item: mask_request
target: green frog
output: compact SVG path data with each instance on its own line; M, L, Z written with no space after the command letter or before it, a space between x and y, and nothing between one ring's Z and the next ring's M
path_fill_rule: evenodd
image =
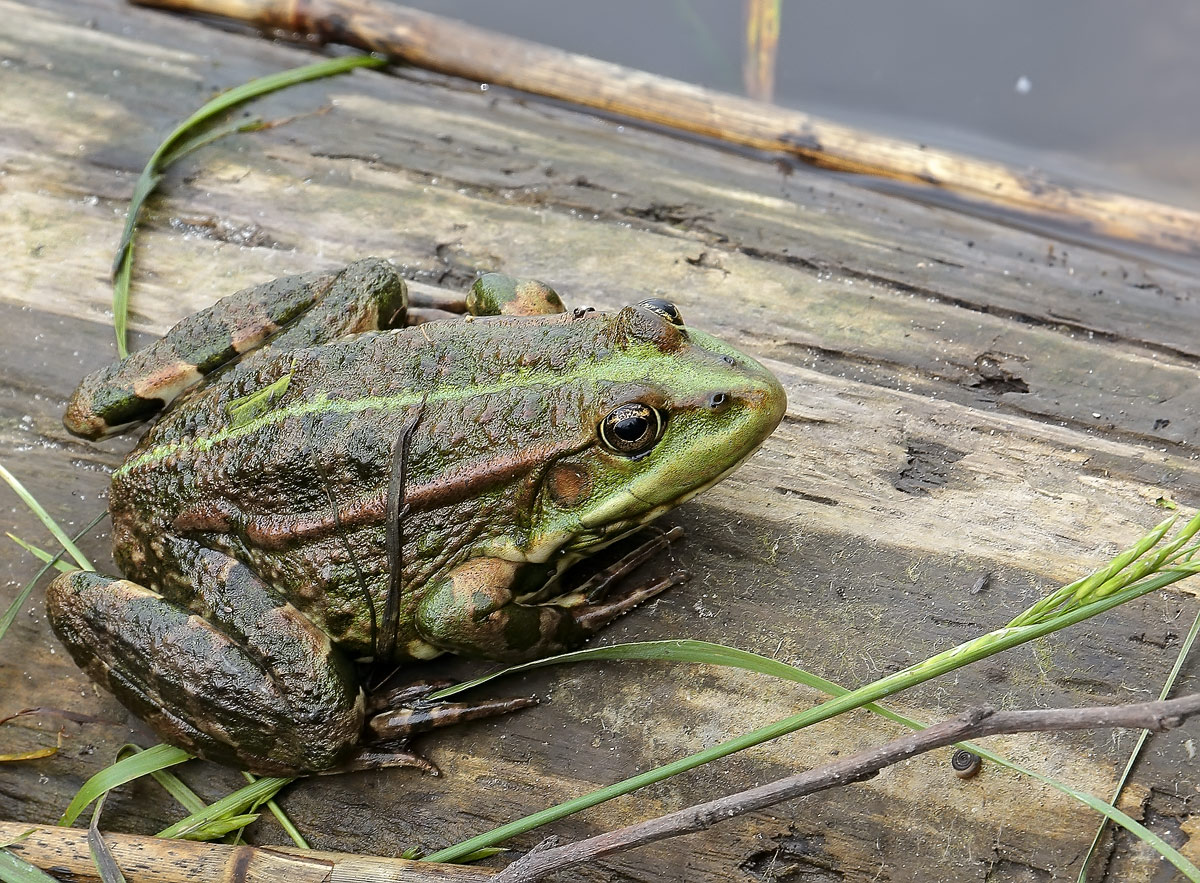
M580 586L567 588L562 576L571 565L642 527L735 470L777 426L786 408L782 385L760 363L685 323L674 305L654 298L612 314L565 307L544 284L489 273L460 302L414 299L388 262L369 258L337 272L293 276L239 292L186 319L149 347L83 380L63 420L72 433L97 439L163 412L112 477L109 499L115 559L125 579L79 570L56 577L46 592L50 623L77 663L165 740L211 760L266 774L304 774L400 763L429 766L405 746L411 734L459 720L526 707L528 698L435 704L423 685L366 694L363 671L388 669L445 653L504 661L524 661L572 648L608 622L676 581L625 587L624 573L671 538L659 535Z

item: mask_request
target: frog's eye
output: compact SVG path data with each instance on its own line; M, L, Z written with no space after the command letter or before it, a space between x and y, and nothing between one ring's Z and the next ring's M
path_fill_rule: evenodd
M650 298L640 302L637 306L647 309L660 315L664 318L671 324L682 327L685 324L680 312L675 304L660 298Z
M634 456L647 452L661 437L665 427L663 416L659 411L641 403L634 402L622 405L616 408L601 421L598 428L600 440L609 451L626 456Z

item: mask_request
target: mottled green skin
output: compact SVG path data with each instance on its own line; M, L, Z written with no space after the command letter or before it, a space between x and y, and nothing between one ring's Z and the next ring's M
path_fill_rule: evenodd
M342 308L317 321L305 320L202 382L168 408L113 477L110 499L115 557L127 580L77 574L57 579L48 596L52 623L77 660L168 739L212 758L264 771L324 769L345 762L358 745L365 719L350 659L386 655L397 661L451 652L507 660L531 658L571 646L587 635L579 614L600 606L570 595L546 607L558 570L709 486L749 456L781 419L785 402L781 386L761 365L706 334L674 324L652 310L632 307L612 315L586 311L543 316L471 318L390 330L356 330L383 321L369 309L349 333ZM613 453L598 441L597 427L611 410L630 401L650 405L666 417L664 435L637 458ZM389 591L396 592L385 528L397 445L408 431L401 527L403 576L391 635L386 618ZM350 269L340 282L357 304L378 301L380 289L397 282L372 264L351 283ZM277 693L247 713L231 682L247 671ZM104 429L85 404L104 395L85 382L74 410ZM543 288L511 283L500 299L525 291L556 308ZM166 338L174 354L188 334L182 325Z

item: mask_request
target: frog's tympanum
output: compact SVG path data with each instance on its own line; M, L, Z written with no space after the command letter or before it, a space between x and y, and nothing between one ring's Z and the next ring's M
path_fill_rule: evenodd
M570 591L559 578L569 565L643 526L731 473L771 434L783 415L786 396L777 380L756 361L684 323L674 305L656 298L611 314L567 310L549 287L496 275L481 277L463 305L471 316L426 322L438 312L410 304L405 285L386 262L372 258L335 273L295 276L243 291L185 320L154 345L84 380L69 404L64 422L76 434L96 439L167 409L113 475L109 500L116 560L126 579L79 571L58 576L47 590L50 623L77 662L166 740L201 756L262 773L303 773L422 761L402 747L412 733L445 723L526 706L526 699L440 704L423 701L421 686L366 696L359 672L372 659L377 672L446 652L505 661L527 660L568 648L670 583L608 591L610 572Z

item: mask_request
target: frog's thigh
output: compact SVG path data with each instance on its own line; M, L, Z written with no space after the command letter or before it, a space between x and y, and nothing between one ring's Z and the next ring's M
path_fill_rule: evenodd
M509 661L533 659L573 647L581 642L593 630L582 627L569 609L548 605L526 605L515 602L510 588L519 565L501 559L480 558L472 559L455 569L450 576L431 587L418 606L416 628L423 638L440 649L467 655Z
M340 272L328 292L297 321L269 343L272 351L290 350L321 345L356 333L404 326L408 299L406 284L391 265L381 258L366 258L350 265Z
M197 560L207 599L221 608L208 618L193 614L138 584L85 571L59 575L47 589L47 609L52 626L77 663L166 740L204 757L266 774L324 770L343 760L359 742L363 723L362 701L350 666L329 646L328 639L289 605L279 603L245 567L211 551Z

